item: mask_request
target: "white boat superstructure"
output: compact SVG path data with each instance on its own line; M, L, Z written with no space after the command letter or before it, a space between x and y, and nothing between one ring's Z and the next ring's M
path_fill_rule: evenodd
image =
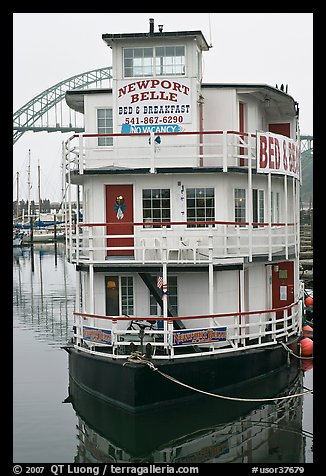
M298 104L285 91L263 84L205 84L202 80L202 54L210 48L200 31L154 32L150 21L150 34L105 34L101 37L113 51L113 89L68 91L65 99L71 108L85 114L85 133L72 135L63 145L63 164L68 186L65 206L68 259L76 265L76 303L73 344L70 348L72 372L88 381L90 370L87 358L92 356L100 373L100 360L108 363L132 361L136 351L155 362L192 362L185 374L200 372L199 360L208 373L208 356L238 356L243 376L251 366L257 372L267 372L284 361L278 353L272 366L268 358L259 370L255 351L277 349L287 357L288 348L299 338L302 322L302 289L299 278L300 227L299 223L300 155L298 117ZM133 406L128 396L113 396L101 381L96 391ZM73 208L74 188L83 205L83 222ZM211 388L217 385L217 380L202 383Z

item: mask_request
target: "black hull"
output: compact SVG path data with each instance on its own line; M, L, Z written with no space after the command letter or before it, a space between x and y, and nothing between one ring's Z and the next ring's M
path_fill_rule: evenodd
M255 425L259 416L258 409L270 404L271 411L276 412L278 407L284 412L284 400L276 402L233 401L203 396L186 404L182 401L169 406L168 410L158 407L149 411L131 413L94 396L90 393L83 390L71 377L69 383L69 401L72 405L77 415L88 428L106 440L107 444L101 447L110 448L111 452L104 454L98 451L97 440L94 444L95 450L89 447L93 434L84 443L93 456L98 457L98 462L105 462L110 461L110 454L115 462L138 461L151 462L155 452L162 452L166 448L186 445L190 442L220 429L224 440L233 432L224 431L226 427L237 424L239 418L247 418L247 424ZM247 384L238 385L235 394L244 398L270 398L277 395L284 395L302 390L302 374L297 361L290 365ZM273 441L277 440L280 446L284 445L281 454L292 455L289 461L297 462L303 461L302 450L302 438L298 431L301 416L300 411L301 405L300 400L292 399L287 403L292 409L292 423L296 430L284 439L282 429ZM204 451L199 443L204 458L209 452L209 448ZM119 448L127 453L123 457ZM293 414L299 412L295 419ZM266 438L271 435L268 431ZM80 462L86 462L83 458Z
M181 399L189 401L203 395L202 394L171 381L146 365L131 363L121 360L89 354L78 350L72 347L68 347L69 359L69 370L70 378L84 390L109 402L132 412L140 411L143 409L159 407L166 404L171 404ZM232 387L250 381L287 366L289 361L289 354L284 347L280 345L203 357L182 358L169 361L154 360L153 364L162 372L186 384L204 391L231 395Z

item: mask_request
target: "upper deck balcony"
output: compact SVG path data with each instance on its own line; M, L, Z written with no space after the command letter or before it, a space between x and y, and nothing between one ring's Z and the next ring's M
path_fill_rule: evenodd
M135 133L129 134L98 134L86 133L73 135L65 144L66 171L79 175L86 173L104 173L113 169L117 170L136 169L146 172L154 173L159 169L169 172L185 169L203 169L230 172L240 169L256 173L273 173L300 177L299 145L293 140L286 137L268 132L247 133L234 131L175 132L177 125L172 123L159 130L155 130L155 125L149 124L147 132L137 133L137 125L130 126L135 129ZM99 138L107 138L108 146L100 146Z

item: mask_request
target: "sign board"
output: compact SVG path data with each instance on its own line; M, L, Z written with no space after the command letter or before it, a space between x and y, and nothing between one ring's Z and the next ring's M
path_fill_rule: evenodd
M201 343L208 343L226 340L226 327L221 327L217 328L190 329L174 331L173 334L173 346L185 345L189 345Z
M111 330L91 327L83 326L83 339L87 341L89 341L100 344L112 345L112 343Z
M121 127L121 133L127 133L162 132L178 132L183 130L183 124L192 123L190 79L186 78L178 80L150 78L152 79L143 79L136 81L120 81L117 90L117 113L118 123Z
M278 134L267 132L257 132L257 173L273 173L293 176L299 179L300 177L300 148L298 142Z
M285 285L281 285L280 288L280 300L283 301L287 301L287 286Z

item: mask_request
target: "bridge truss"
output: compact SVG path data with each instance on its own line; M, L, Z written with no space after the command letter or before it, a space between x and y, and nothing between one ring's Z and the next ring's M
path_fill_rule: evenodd
M301 149L301 157L303 156L306 158L312 158L313 156L313 136L304 135L300 137Z
M37 132L42 131L53 132L57 131L62 132L67 132L71 131L82 132L84 129L82 115L74 112L65 106L64 100L66 91L77 89L85 89L92 85L96 87L103 87L103 81L108 81L108 87L112 87L112 66L93 70L76 75L56 84L39 94L19 109L13 115L13 144L26 132L29 131Z

